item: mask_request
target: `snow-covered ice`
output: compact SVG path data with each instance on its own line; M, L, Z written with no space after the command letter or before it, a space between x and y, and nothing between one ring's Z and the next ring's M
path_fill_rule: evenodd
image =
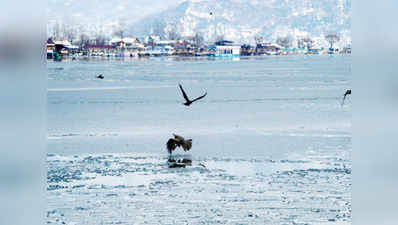
M242 58L238 61L197 59L166 58L142 60L67 61L48 64L49 87L48 96L48 136L47 219L50 224L274 224L351 224L351 97L342 108L340 101L346 89L350 88L350 56L330 56L282 56ZM192 165L185 168L167 168L168 157L165 144L173 132L193 139L193 146L188 156L193 160ZM207 90L208 96L188 108L182 105L183 101L177 84L181 82L189 95L198 96ZM105 80L94 79L99 72L105 75ZM177 150L175 154L182 154L183 150Z

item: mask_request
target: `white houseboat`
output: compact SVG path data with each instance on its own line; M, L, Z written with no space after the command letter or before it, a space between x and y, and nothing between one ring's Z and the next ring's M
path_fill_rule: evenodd
M240 45L233 45L233 42L231 41L222 40L215 43L215 46L212 46L211 49L213 49L215 58L216 57L239 57L240 55L240 49L241 49Z

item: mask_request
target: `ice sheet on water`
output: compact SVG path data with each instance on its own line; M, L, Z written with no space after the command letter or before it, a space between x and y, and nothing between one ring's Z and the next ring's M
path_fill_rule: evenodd
M245 224L340 224L349 224L351 220L351 164L350 160L351 140L351 101L347 101L343 108L340 104L342 95L350 86L350 58L346 56L316 57L283 57L214 61L171 61L167 59L149 60L144 63L132 60L124 61L98 61L49 63L49 67L63 67L64 71L53 69L49 73L48 112L48 175L47 179L48 221L53 223L100 224L129 224L133 221L138 224L210 224L214 223ZM165 144L173 132L194 140L191 152L192 165L185 168L169 168ZM208 96L188 107L183 106L178 83L182 83L189 96L198 96L207 90ZM93 78L99 73L103 73L110 82ZM182 149L172 153L181 154Z
M278 161L269 160L229 158L192 158L192 167L172 169L168 167L166 155L133 154L101 154L81 156L59 156L55 154L48 156L48 221L62 220L68 222L82 222L84 215L93 214L101 215L101 218L92 218L88 224L107 223L117 220L128 221L142 215L142 222L150 222L154 219L173 219L210 223L216 218L228 222L257 223L269 222L274 224L289 218L284 216L294 216L289 219L299 223L320 223L332 219L339 222L348 223L350 219L350 192L351 169L348 159L341 160L337 157L305 158L305 160L286 159ZM174 158L187 158L185 153Z

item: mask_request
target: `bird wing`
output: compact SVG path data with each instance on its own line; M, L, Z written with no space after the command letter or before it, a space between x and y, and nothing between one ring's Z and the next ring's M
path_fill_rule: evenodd
M174 134L173 134L175 139L177 142L181 142L184 141L184 138L181 136Z
M185 140L182 142L182 146L184 150L185 151L189 151L191 149L192 145L192 139L188 139L190 140Z
M190 101L182 86L180 83L179 86L185 100L189 102Z
M207 91L205 94L191 101L194 102L203 98L207 95Z

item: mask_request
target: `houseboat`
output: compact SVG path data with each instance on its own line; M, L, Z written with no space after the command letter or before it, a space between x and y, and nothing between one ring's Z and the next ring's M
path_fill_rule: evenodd
M215 45L210 47L209 50L210 53L216 57L239 57L240 55L240 49L241 49L240 45L233 45L233 42L231 41L223 40L215 43Z
M255 54L258 55L280 55L282 51L282 46L279 45L275 43L265 42L261 42L263 43L259 43L256 45Z

